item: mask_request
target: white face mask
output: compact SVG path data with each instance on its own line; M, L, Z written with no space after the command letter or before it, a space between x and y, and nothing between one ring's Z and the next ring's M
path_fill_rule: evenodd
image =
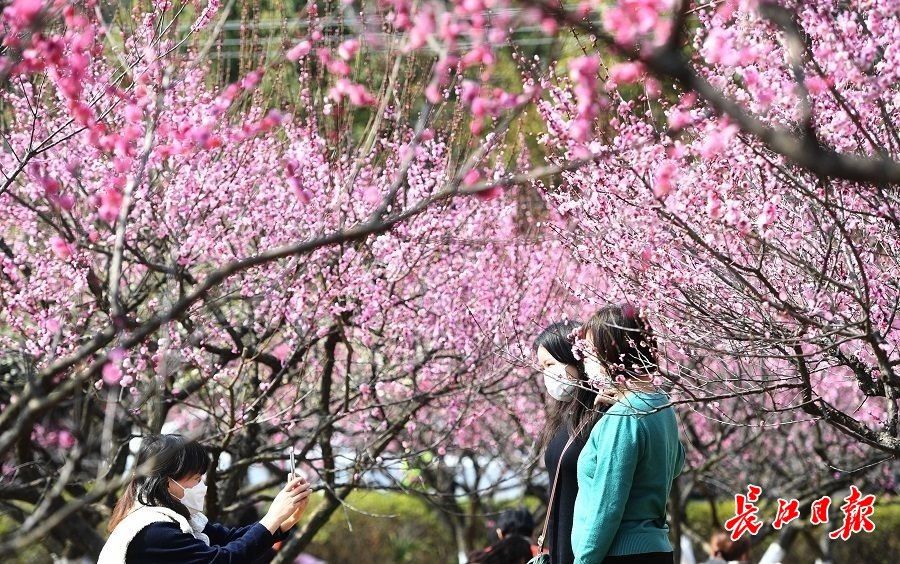
M550 396L559 401L568 401L575 397L577 386L569 372L569 367L563 364L552 364L543 370L544 383Z
M586 357L583 362L585 373L589 380L599 389L604 389L612 387L614 382L605 367L595 357Z
M183 490L183 495L180 501L188 509L191 514L202 513L205 505L205 498L207 491L207 487L204 481L200 481L192 487L186 488L174 480L171 480Z

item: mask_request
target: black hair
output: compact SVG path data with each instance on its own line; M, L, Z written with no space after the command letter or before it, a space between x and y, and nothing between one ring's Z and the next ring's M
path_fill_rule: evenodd
M519 535L513 535L504 538L484 550L473 553L468 556L468 560L469 564L526 564L532 557L531 541Z
M549 407L547 419L539 440L540 445L543 450L564 425L567 429L570 435L580 428L579 436L586 437L607 406L595 406L596 391L588 386L582 363L573 353L574 333L580 329L582 323L575 321L565 321L551 324L539 334L534 343L535 351L543 347L556 361L577 369L579 385L573 398L566 401L552 401Z
M578 331L586 338L589 334L597 359L612 377L623 376L627 378L645 377L657 371L657 345L648 324L633 306L626 305L609 305L602 308Z
M534 345L534 349L544 348L558 361L567 365L578 367L580 361L575 357L572 346L573 344L572 336L574 332L580 328L582 324L576 321L564 321L551 324L540 333L535 340Z
M535 521L531 512L526 507L517 507L519 508L509 509L500 514L496 522L496 528L500 529L504 536L514 535L518 535L526 537L531 537L535 527Z
M178 481L187 477L207 473L211 462L209 454L201 444L176 434L145 435L135 461L135 468L142 470L141 475L134 475L115 507L108 528L110 532L131 510L135 503L152 506L160 506L173 510L186 518L190 518L190 513L184 505L169 492L169 478Z

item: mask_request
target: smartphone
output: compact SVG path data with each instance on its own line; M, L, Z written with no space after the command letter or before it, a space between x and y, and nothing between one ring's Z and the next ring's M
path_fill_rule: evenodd
M296 477L296 467L295 452L293 446L290 451L290 478Z

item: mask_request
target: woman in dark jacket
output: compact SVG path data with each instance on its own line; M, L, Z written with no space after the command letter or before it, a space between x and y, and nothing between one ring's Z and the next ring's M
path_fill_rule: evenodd
M210 457L201 445L177 435L155 435L144 438L135 466L141 473L133 478L115 508L109 526L111 534L101 553L98 564L147 564L161 562L207 564L249 564L266 560L272 553L272 544L286 537L287 532L299 519L308 501L310 487L303 478L292 477L284 488L277 494L265 516L257 522L245 527L231 528L209 522L203 513L206 489L203 478L210 466Z
M546 328L536 339L534 345L537 362L541 370L548 393L552 398L545 427L540 442L545 451L544 457L551 488L558 468L559 475L544 545L550 548L550 559L552 564L571 564L574 560L571 542L574 504L578 490L577 479L577 462L580 453L594 424L602 415L605 405L595 405L596 393L588 384L581 363L573 352L574 332L580 327L580 323L570 321L555 323ZM563 457L563 451L571 436L579 431Z

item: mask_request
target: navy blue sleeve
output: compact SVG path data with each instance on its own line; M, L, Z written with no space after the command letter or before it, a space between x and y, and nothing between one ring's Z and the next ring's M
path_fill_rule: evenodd
M167 562L177 562L187 564L250 564L268 553L276 538L260 523L256 523L246 528L242 535L223 545L208 545L189 534L182 532L176 523L154 523L145 528L136 535L129 545L126 558L127 564L137 564Z
M210 538L211 544L220 545L227 544L233 540L242 536L256 524L240 527L227 527L218 523L208 522L203 531ZM279 528L273 536L275 542L283 541L290 537L290 530L284 532Z
M212 545L224 545L239 537L243 536L256 523L242 527L227 527L218 523L208 522L203 531L210 539Z
M283 531L279 528L276 532L274 536L274 541L279 542L284 541L291 537L291 533L292 529L288 529L287 531Z

